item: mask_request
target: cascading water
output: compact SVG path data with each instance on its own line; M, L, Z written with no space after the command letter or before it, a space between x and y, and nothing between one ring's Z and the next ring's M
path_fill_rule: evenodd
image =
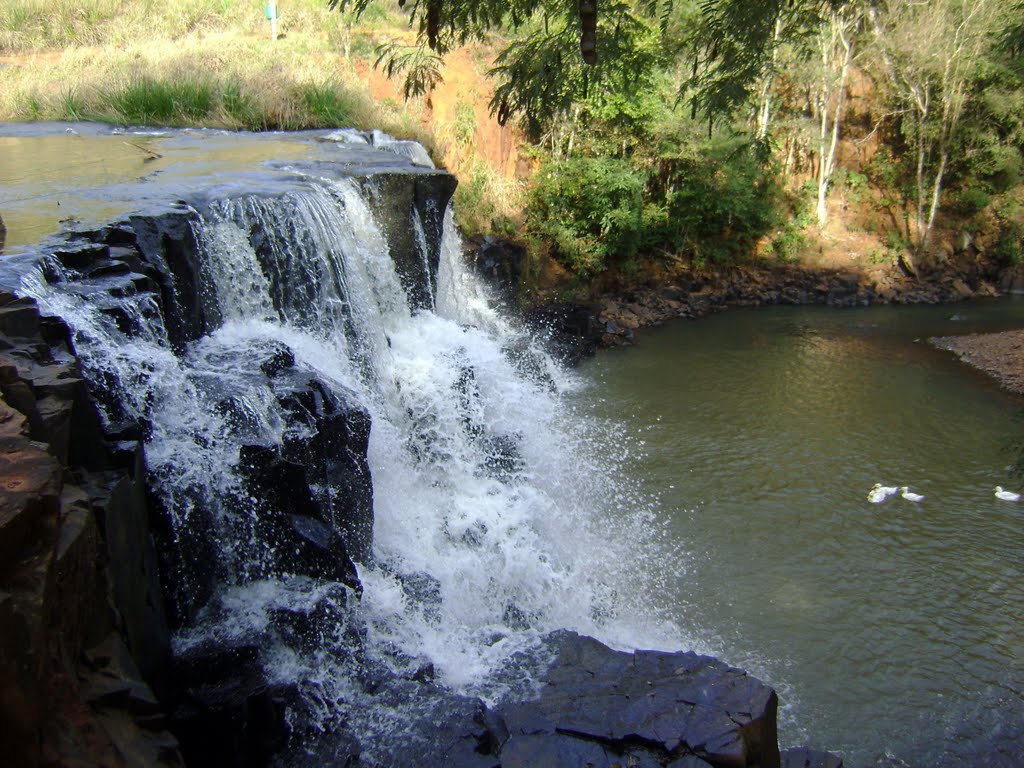
M358 183L311 178L285 195L231 197L200 206L194 231L201 250L201 291L214 319L208 332L184 345L173 345L149 293L127 294L114 311L59 277L27 276L24 291L68 323L89 378L107 393L101 400L107 424L143 423L148 470L170 519L182 566L175 586L184 619L175 640L177 654L208 643L257 643L262 667L271 681L299 688L303 728L324 742L341 723L361 741L363 761L390 765L389 744L418 738L408 727L413 711L431 711L429 689L382 698L367 681L368 666L413 676L423 669L451 690L494 700L510 685L508 676L495 676L509 658L555 628L572 628L620 647L694 647L675 627L661 621L643 596L657 594L659 566L678 570L680 555L662 550L646 506L619 471L640 458L632 441L569 411L560 395L575 384L528 336L491 309L484 291L464 266L450 210L445 216L437 283L428 285L435 308L412 309L387 240ZM360 551L359 539L369 531L346 531L346 544L358 563L361 598L356 600L351 579L316 578L289 571L287 557L261 535L269 514L247 463L255 451L308 443L312 428L287 403L332 413L351 408L370 417L368 460L373 482L372 550ZM349 491L331 470L316 470L309 485L314 501L330 512ZM316 642L294 640L294 616L317 616ZM204 588L191 560L215 561L216 580ZM289 374L273 379L266 364L283 356ZM419 221L414 239L426 264L426 237ZM322 523L291 516L320 537Z

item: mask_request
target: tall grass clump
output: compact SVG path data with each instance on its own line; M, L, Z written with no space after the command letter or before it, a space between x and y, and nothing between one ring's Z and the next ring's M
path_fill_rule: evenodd
M268 122L268 116L265 109L253 95L246 91L243 83L237 80L228 80L223 86L220 95L221 107L226 127L237 128L253 131L266 130L271 127Z
M128 124L159 124L174 125L200 122L210 114L215 104L214 86L210 83L196 79L179 80L175 79L162 80L151 77L138 77L129 81L121 87L105 94L109 103L119 121Z
M304 122L310 123L303 127L316 128L345 127L352 126L357 120L358 109L353 98L345 89L330 82L320 83L303 83L297 87L305 116Z

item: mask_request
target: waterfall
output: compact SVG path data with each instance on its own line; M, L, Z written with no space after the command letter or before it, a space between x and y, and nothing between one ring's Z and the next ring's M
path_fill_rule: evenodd
M192 209L203 293L211 319L207 332L183 344L173 343L150 293L127 294L115 308L78 289L55 260L25 278L24 289L48 313L63 316L99 400L109 430L122 423L142 423L147 465L183 563L175 585L184 618L173 642L179 655L207 643L256 643L269 680L298 687L308 730L326 735L340 723L365 737L364 761L387 764L381 741L399 739L411 708L432 706L420 693L387 704L367 691L366 664L408 675L429 667L431 677L448 689L494 701L511 683L498 673L511 657L557 627L573 629L621 648L682 646L689 643L652 608L662 571L675 569L674 553L663 551L648 503L629 482L630 464L641 459L632 438L572 410L564 395L578 385L524 330L494 311L484 288L466 267L450 208L445 214L437 280L426 285L434 307L414 308L396 268L391 246L360 183L310 177L283 195L222 198ZM283 554L267 544L268 502L257 489L262 470L247 462L286 445L308 451L316 428L295 415L311 403L322 414L365 413L369 418L368 466L372 482L372 546L359 553L359 531L346 531L363 593L343 579L318 578L281 566ZM340 514L348 469L311 470L310 494L329 516ZM296 617L316 617L316 642L294 641ZM429 277L425 226L416 221L414 240Z

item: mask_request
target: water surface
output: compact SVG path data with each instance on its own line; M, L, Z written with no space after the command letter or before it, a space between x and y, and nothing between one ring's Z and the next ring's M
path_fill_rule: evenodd
M844 311L813 307L735 310L695 323L681 323L644 333L634 349L603 354L582 369L591 384L580 397L599 417L624 421L643 449L634 471L658 502L655 507L685 556L663 564L667 614L730 663L746 667L778 688L783 704L781 739L784 744L808 743L843 753L847 766L1024 766L1024 505L994 500L993 485L1020 487L1010 468L1017 455L1008 444L1024 436L1023 399L1004 393L986 378L923 342L927 336L1024 326L1024 302L1018 299L947 307L886 307ZM909 486L926 497L917 505L896 496L874 506L865 496L874 483Z

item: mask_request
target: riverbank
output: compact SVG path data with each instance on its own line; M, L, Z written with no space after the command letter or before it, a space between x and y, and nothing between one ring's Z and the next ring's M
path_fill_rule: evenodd
M965 363L996 379L1002 387L1017 394L1024 394L1024 329L988 334L972 334L960 336L939 337L928 340L936 347L952 352Z
M787 305L826 305L842 308L889 304L935 304L979 300L1024 291L1024 266L1004 268L980 258L962 259L924 275L908 276L895 269L881 267L868 271L823 267L814 268L792 265L745 265L719 269L679 265L673 270L644 270L645 280L616 279L596 289L589 295L568 300L524 296L526 249L511 242L486 240L474 247L470 259L508 306L519 305L526 321L549 339L557 354L571 363L602 348L632 345L642 330L678 319L697 319L731 307Z

